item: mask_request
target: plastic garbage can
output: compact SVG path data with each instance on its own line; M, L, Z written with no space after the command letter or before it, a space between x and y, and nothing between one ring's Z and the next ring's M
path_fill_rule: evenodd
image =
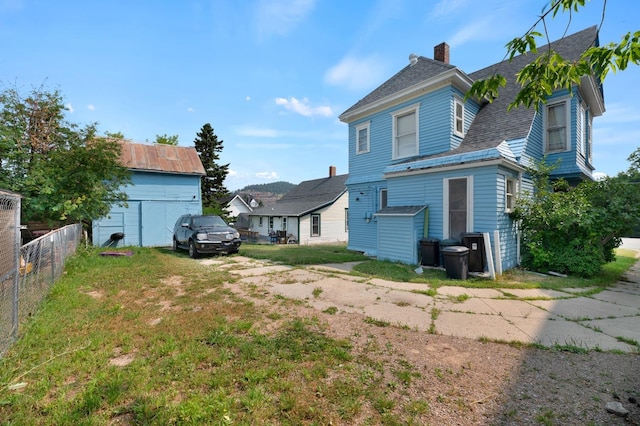
M463 243L459 240L453 239L444 239L439 242L440 258L440 264L444 266L444 259L442 254L442 250L447 247L457 246L461 246L462 244Z
M436 267L440 265L439 239L435 238L424 238L420 240L421 260L421 264L425 266L432 266Z
M463 245L470 249L469 254L468 266L470 272L484 272L486 261L484 242L484 238L482 233L464 233L462 236Z
M449 247L446 247L441 250L443 257L444 265L447 277L453 279L467 280L468 276L468 266L469 248L462 246L453 246Z

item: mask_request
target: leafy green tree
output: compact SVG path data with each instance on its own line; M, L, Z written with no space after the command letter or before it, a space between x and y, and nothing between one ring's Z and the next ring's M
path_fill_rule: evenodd
M615 256L614 251L621 243L620 237L631 233L634 227L640 223L640 190L628 180L627 175L639 173L637 166L632 166L628 172L599 181L585 181L574 187L569 186L563 179L551 181L549 176L554 167L547 165L544 161L529 170L534 182L534 194L523 194L511 214L512 219L519 221L522 234L523 251L522 262L525 267L542 272L553 271L586 277L592 276L598 273L604 263L614 260Z
M224 185L224 181L228 173L229 164L221 165L217 163L220 159L219 154L223 148L223 140L218 140L210 123L205 123L194 141L195 148L207 174L201 178L201 187L204 213L213 214L218 214L224 217L228 216L228 212L223 207L220 201L231 194Z
M107 214L113 203L126 204L126 194L120 191L121 186L130 182L128 170L119 163L120 148L118 144L96 136L96 124L81 127L64 119L65 108L60 91L48 92L41 87L33 89L25 98L15 89L8 89L0 94L0 186L19 193L23 196L22 207L23 219L51 222L60 221L67 223L97 219Z
M567 60L552 49L545 49L537 58L522 69L515 78L522 88L510 105L509 109L521 106L538 108L554 91L565 88L571 91L571 87L580 83L580 77L591 74L599 81L604 81L608 73L625 70L630 64L638 65L640 61L640 31L625 33L617 44L613 42L600 46L594 46L588 49L575 61ZM506 57L510 60L516 56L528 52L537 53L538 38L550 42L548 34L544 34L536 30L540 23L546 29L547 19L553 19L565 13L570 24L573 13L578 13L580 8L585 7L586 0L551 0L535 24L521 36L513 39L506 46L507 50ZM497 73L488 78L475 81L466 96L475 96L493 101L499 94L499 88L506 85L506 77ZM602 14L604 22L606 3L604 1Z
M174 146L178 145L179 141L179 139L178 135L174 135L170 136L166 134L162 134L164 135L156 135L156 138L155 143L158 144L174 145Z
M117 140L124 140L125 138L124 134L121 132L110 132L106 131L105 134L105 135L107 138L111 138Z

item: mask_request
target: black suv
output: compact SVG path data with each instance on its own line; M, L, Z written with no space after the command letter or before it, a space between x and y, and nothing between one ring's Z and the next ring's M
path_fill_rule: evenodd
M195 258L201 253L216 253L220 252L233 253L237 253L241 244L240 236L238 231L228 225L221 217L213 215L183 215L177 221L174 227L173 236L173 249L184 248L188 249L190 257Z

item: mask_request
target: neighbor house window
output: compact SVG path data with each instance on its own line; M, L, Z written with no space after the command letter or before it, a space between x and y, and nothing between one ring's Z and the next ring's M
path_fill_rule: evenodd
M261 215L259 218L259 227L262 227L263 225L263 218Z
M274 221L273 217L269 217L269 229L272 230L274 229Z
M505 185L505 211L509 214L515 206L516 184L515 179L511 178L506 178Z
M348 232L348 208L345 208L345 214L344 218L345 222L345 232Z
M454 111L455 115L454 122L454 134L461 137L464 137L464 105L458 98L454 98Z
M282 219L282 230L286 231L287 229L287 219L288 218L284 217Z
M381 189L380 192L380 209L387 207L387 189Z
M473 176L444 179L443 186L443 196L444 200L443 207L443 237L446 239L460 239L462 234L473 230Z
M567 102L566 101L546 106L545 152L559 152L568 150L567 141L568 143L568 124L567 112L568 114Z
M366 122L356 127L356 154L360 154L369 152L370 148L370 141L369 132L370 122Z
M312 214L311 217L311 236L320 236L320 215L318 214Z
M393 114L393 159L412 156L418 154L418 142L419 138L418 131L418 106L416 105L394 112Z

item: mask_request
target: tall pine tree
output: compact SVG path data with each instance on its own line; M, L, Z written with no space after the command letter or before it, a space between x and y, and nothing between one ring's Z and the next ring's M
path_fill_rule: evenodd
M201 178L201 186L203 205L203 210L209 214L216 214L226 217L228 213L224 209L219 201L231 195L224 185L224 181L228 173L229 164L223 165L216 164L220 158L219 155L223 148L223 141L218 139L211 125L207 122L201 129L194 141L195 148L207 174Z

